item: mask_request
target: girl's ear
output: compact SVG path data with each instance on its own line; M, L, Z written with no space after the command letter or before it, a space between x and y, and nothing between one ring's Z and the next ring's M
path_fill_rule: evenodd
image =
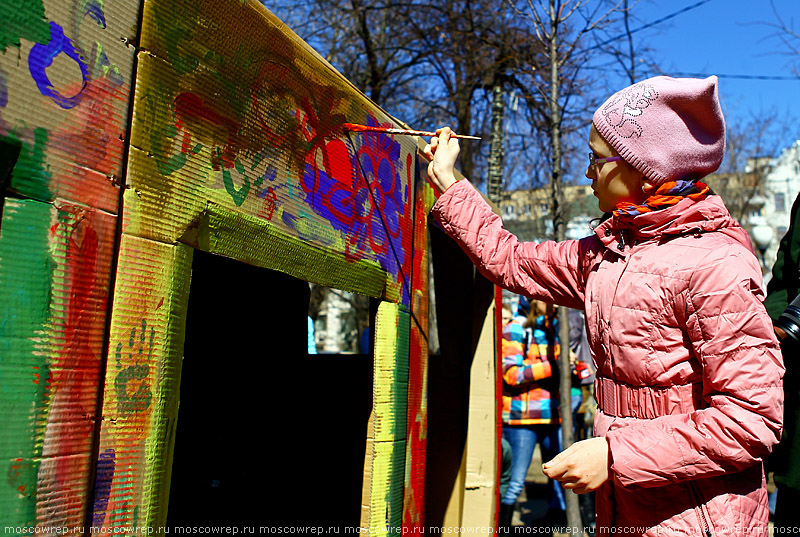
M642 187L641 187L643 194L649 197L654 194L658 187L658 186L646 177L642 177Z

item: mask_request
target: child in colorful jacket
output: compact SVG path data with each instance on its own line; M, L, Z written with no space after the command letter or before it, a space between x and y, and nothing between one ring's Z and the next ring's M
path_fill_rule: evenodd
M522 243L504 229L501 222L467 181L455 181L453 170L459 147L449 128L440 129L427 148L429 178L441 194L431 213L488 278L513 292L585 311L588 340L596 367L595 393L598 401L593 438L577 442L544 465L544 472L578 494L596 490L597 532L645 535L765 536L768 532L768 506L763 461L780 438L783 418L782 359L770 318L764 309L761 271L746 232L733 220L722 202L700 179L720 167L725 145L725 126L719 102L716 76L702 80L654 77L619 91L595 112L589 138L589 165L586 171L601 210L609 213L588 238L560 242Z
M540 445L542 457L548 459L558 454L561 449L559 430L559 395L557 389L557 361L561 350L557 337L557 320L553 314L552 308L539 301L533 301L528 318L518 316L503 326L502 354L503 390L503 436L512 447L512 462L511 479L506 493L501 499L500 519L503 526L508 526L518 497L525 485L526 478L536 445ZM553 492L550 504L551 509L563 511L565 507L563 492L558 481L552 480Z

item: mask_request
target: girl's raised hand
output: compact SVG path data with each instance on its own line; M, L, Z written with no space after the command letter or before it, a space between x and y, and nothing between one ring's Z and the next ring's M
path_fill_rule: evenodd
M595 491L609 478L609 445L604 437L596 437L575 443L548 462L543 465L543 471L547 476L561 482L563 489L570 489L579 494Z
M441 192L447 190L456 180L454 172L455 164L460 148L458 140L451 137L452 131L449 127L444 127L436 130L437 136L431 138L430 144L426 145L423 151L426 156L430 161L428 168L428 176L435 187Z

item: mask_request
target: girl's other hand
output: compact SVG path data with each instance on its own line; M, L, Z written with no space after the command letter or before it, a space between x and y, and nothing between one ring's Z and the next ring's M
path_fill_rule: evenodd
M543 471L549 477L562 483L563 489L570 489L579 495L597 490L609 477L609 448L606 439L602 437L596 437L575 443L548 462L543 465Z
M456 180L454 172L455 164L460 148L458 140L451 137L452 131L449 127L445 127L436 130L437 136L431 138L430 144L426 145L423 152L430 161L428 167L428 176L435 187L441 192L447 190Z

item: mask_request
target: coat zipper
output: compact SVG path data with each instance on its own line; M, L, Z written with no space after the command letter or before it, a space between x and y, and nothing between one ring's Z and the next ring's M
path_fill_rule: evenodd
M697 506L694 508L699 521L706 537L713 537L709 526L707 520L703 511L703 502L701 501L699 493L696 488L694 483L691 481L689 481L689 487L693 494Z
M609 307L609 314L612 309L615 301L619 285L629 264L629 255L624 253L625 248L624 229L620 229L619 236L619 241L617 246L624 265L617 279L614 289ZM608 348L606 348L605 341L603 339L601 346L603 349L611 364L611 368L613 379L617 381L617 373L615 361ZM611 330L610 321L605 321L605 328L610 334Z

